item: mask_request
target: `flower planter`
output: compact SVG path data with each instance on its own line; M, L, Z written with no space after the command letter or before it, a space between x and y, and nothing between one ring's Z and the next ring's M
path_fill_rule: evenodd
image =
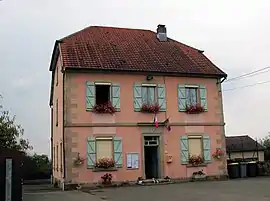
M158 103L154 104L143 104L141 110L139 110L143 113L158 113L160 109L160 107Z
M93 172L104 172L117 171L117 168L113 167L114 168L95 168L94 167Z
M185 112L188 114L198 114L204 112L205 112L205 110L204 106L199 105L201 104L198 104L194 105L186 106Z

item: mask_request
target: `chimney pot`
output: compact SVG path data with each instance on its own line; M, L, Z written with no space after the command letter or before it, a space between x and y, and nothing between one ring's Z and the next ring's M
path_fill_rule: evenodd
M157 37L159 41L167 41L167 35L166 26L161 24L160 23L157 27Z

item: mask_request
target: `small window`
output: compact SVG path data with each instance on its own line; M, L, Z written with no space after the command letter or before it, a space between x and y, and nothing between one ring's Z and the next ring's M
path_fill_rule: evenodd
M113 140L108 138L109 139L98 139L97 137L96 142L96 159L98 160L102 158L112 158L113 160Z
M56 163L56 157L55 146L53 146L53 168L55 171Z
M58 164L59 164L58 160L59 160L58 156L59 152L57 151L59 151L58 146L57 144L56 149L56 169L58 172Z
M192 156L203 156L202 143L202 138L198 138L199 137L195 138L190 138L188 139L189 147L189 155Z
M58 126L58 98L56 101L56 119L55 117L56 121L56 126Z
M156 95L156 87L152 86L143 86L142 89L142 100L143 104L155 104L157 100Z
M194 87L186 87L186 104L189 105L195 105L199 103L199 99L198 88Z
M96 104L98 105L106 103L110 101L110 87L112 86L108 85L97 85L99 84L95 85L96 89Z
M62 149L63 151L62 146L64 144L60 143L60 170L62 173L63 163L63 154Z
M56 66L55 71L55 76L56 78L55 77L56 81L56 86L58 86L58 66Z

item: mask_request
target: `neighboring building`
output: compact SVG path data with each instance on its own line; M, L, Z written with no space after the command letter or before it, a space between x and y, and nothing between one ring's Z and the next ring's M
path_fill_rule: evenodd
M55 42L50 68L52 72L50 104L52 116L51 124L52 137L53 178L63 183L90 183L100 181L100 177L107 172L113 173L113 181L134 181L139 177L148 178L163 178L167 176L171 178L183 178L190 177L194 171L203 170L208 175L227 175L226 158L219 160L212 159L212 155L218 148L225 149L224 119L222 101L221 84L227 75L217 67L199 50L183 44L167 37L165 25L158 25L157 33L147 30L105 27L91 26ZM116 163L115 168L102 172L93 166L102 157L112 157ZM96 105L103 105L109 100L117 111L113 114L102 114L93 112L94 109L101 111ZM204 164L197 168L189 164L189 155L200 155L204 158ZM151 110L156 107L152 104L159 103L160 111L157 115L151 113L142 113L141 109L144 103L151 104L154 108L143 108ZM192 112L194 108L189 106L198 103L195 109L198 113L203 106L204 112L197 114L188 114L186 109ZM86 161L81 165L73 165L78 155Z
M226 137L226 145L227 155L228 159L236 159L255 160L264 161L264 147L256 141L247 135L244 135L240 136L232 136Z

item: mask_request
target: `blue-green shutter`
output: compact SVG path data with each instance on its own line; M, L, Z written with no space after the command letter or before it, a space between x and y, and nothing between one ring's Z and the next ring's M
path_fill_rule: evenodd
M114 137L114 158L116 165L116 167L121 167L123 166L122 155L122 137Z
M94 82L86 82L86 110L90 110L93 109L96 100L95 99L95 86Z
M141 84L134 84L133 89L134 101L133 99L134 106L134 110L136 111L140 111L142 106L142 88Z
M181 111L185 111L186 109L186 96L185 85L178 85L178 110Z
M204 160L206 163L209 162L207 163L211 162L211 144L210 137L208 136L203 136L203 148L204 156Z
M158 103L160 107L160 111L166 111L166 92L165 85L163 84L158 84L158 91L157 89L158 97Z
M180 139L181 159L181 163L184 164L188 164L189 158L189 153L188 140L188 136L181 136Z
M112 84L111 89L111 100L113 105L117 111L120 111L120 85L118 84Z
M209 110L208 109L207 100L207 91L205 86L204 85L200 85L199 87L200 93L199 91L200 95L200 102L202 106L204 106L205 111Z
M95 164L96 160L96 141L94 137L88 137L87 140L87 167L89 168L93 168Z

